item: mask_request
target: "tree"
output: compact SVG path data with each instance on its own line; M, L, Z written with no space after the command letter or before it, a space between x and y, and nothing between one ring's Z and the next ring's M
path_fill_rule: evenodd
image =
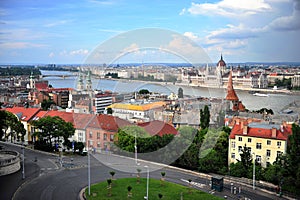
M51 100L43 100L41 104L41 105L42 110L49 110L49 108L53 105L57 105Z
M108 187L107 185L108 192L108 196L111 196L112 194L112 180L111 179L107 179L107 181Z
M140 175L141 169L138 168L137 171L137 182L139 185L140 181Z
M180 87L178 90L178 98L183 98L184 94L183 96L183 89Z
M115 174L115 172L114 171L110 171L111 179L112 181L113 179L113 178Z
M2 135L0 139L4 138L2 137L4 136L6 140L10 137L11 142L16 139L23 141L24 141L24 137L26 133L26 131L23 124L21 123L15 115L9 112L5 111L1 111L1 133ZM10 132L6 132L9 130L10 130Z
M300 144L300 129L299 125L293 124L292 127L292 133L289 137L289 143L287 147L287 168L289 176L289 179L285 181L287 185L288 184L289 184L291 188L292 186L296 192L298 190L295 188L300 188L300 150L299 152ZM290 183L286 182L289 181ZM299 190L298 193L300 193Z
M132 192L131 194L132 187L130 185L127 187L128 193L127 197L130 198L132 197Z
M204 129L209 127L210 118L210 114L209 109L207 105L205 105L204 108L204 110L200 109L200 126L203 130Z
M38 131L33 134L38 137L39 140L45 141L45 143L53 146L59 144L63 138L64 143L62 144L67 145L68 141L68 138L73 135L74 135L75 129L72 123L68 122L66 122L61 118L57 116L51 117L52 116L47 116L45 117L33 122L33 124Z
M112 115L113 113L113 112L112 108L107 108L107 113L108 115Z
M138 93L141 95L150 94L149 90L145 89L141 89L141 91L140 89Z
M164 185L165 177L166 173L165 172L161 172L161 177L162 175L161 181L161 185Z
M160 192L158 195L159 199L162 199L163 196Z

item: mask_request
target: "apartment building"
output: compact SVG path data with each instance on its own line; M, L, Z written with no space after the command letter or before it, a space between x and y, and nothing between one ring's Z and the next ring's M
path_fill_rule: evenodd
M285 123L281 125L274 124L270 124L258 122L252 122L248 124L247 121L242 121L236 120L229 137L228 160L228 164L232 163L236 163L240 159L240 155L245 145L250 149L252 155L253 155L257 162L261 163L262 166L265 167L269 164L273 163L280 154L285 154L287 150L287 146L288 138L292 133L291 126Z

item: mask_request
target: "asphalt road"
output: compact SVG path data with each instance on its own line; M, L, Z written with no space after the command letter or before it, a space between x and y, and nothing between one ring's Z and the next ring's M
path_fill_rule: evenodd
M22 180L22 176L21 171L10 175L0 177L0 199L29 200L52 200L79 199L79 193L81 189L87 186L88 182L87 157L79 156L73 157L72 161L68 156L63 159L66 165L61 166L56 155L51 155L26 149L25 152L25 180ZM142 169L142 177L146 177L146 170L145 165L149 166L150 178L160 179L162 170L166 172L166 180L184 185L188 185L187 179L191 179L196 188L208 192L210 191L209 183L209 179L202 177L192 172L163 166L152 163L139 161L138 167L133 159L124 158L112 155L100 154L93 154L91 157L91 184L102 181L110 178L109 171L116 171L115 178L130 177L135 177L137 168ZM251 187L247 188L242 187L242 193L234 195L230 191L230 185L226 184L223 192L215 192L213 194L221 197L228 196L228 199L237 199L240 197L246 197L252 199L259 199L263 200L278 199L278 197L260 192L251 190ZM21 152L21 148L17 146L9 146L5 145L6 149L16 150Z

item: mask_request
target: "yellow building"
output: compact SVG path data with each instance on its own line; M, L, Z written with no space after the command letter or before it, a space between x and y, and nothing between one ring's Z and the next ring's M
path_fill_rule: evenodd
M162 101L155 102L139 101L132 101L129 103L116 103L109 106L106 108L111 108L113 113L112 115L132 122L145 122L150 121L154 119L154 109L165 107L166 103Z
M243 121L236 121L236 122L232 129L229 139L228 160L228 164L232 163L236 163L240 159L240 155L245 145L250 149L251 153L255 158L257 162L261 163L264 168L268 164L272 164L276 159L278 155L285 154L287 150L287 146L288 136L292 133L291 126L285 124L281 125L261 123L255 122L247 124L247 122Z

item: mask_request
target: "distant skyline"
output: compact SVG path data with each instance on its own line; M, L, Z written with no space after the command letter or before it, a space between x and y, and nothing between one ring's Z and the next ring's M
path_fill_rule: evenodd
M222 52L225 61L229 63L258 62L300 62L300 0L197 0L193 1L187 0L174 1L164 0L154 0L150 1L134 0L57 0L48 1L44 0L39 1L33 0L1 0L0 5L0 64L14 63L31 64L35 63L76 64L84 63L86 58L97 46L119 34L136 29L149 28L155 27L174 31L191 39L201 47L209 56L212 62L217 62ZM171 62L174 56L164 55L154 59L150 51L143 51L143 58L131 56L127 59L122 57L121 61L138 63L153 58L155 62Z

